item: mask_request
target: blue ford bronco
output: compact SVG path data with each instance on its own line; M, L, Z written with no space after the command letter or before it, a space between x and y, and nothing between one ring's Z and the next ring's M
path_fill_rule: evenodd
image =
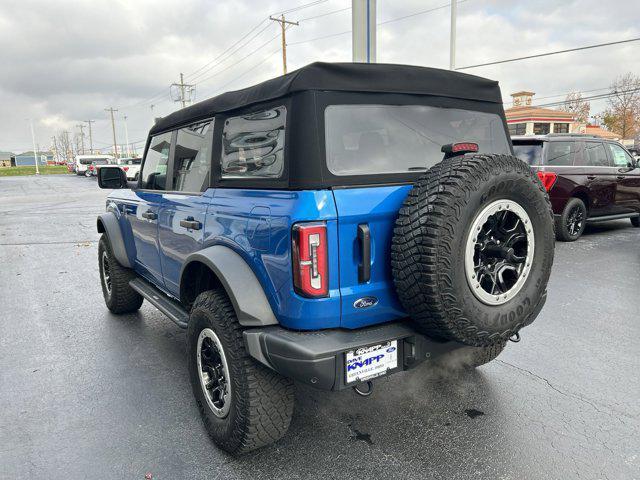
M497 82L461 73L406 65L314 63L288 74L239 91L225 93L160 118L149 132L139 180L129 183L121 169L99 169L99 186L114 189L97 221L99 268L106 306L115 314L137 311L145 298L187 332L188 368L194 395L208 433L219 447L233 453L243 453L276 441L286 433L294 407L293 380L324 390L356 389L362 395L370 394L373 379L455 356L472 368L494 359L521 328L532 322L543 306L554 253L553 217L546 191L527 165L513 156Z

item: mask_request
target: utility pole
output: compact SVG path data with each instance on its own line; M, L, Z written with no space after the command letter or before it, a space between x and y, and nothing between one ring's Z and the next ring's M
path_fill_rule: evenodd
M112 108L114 107L111 107L104 110L110 112L111 118L113 137L114 154L116 159L118 158L118 153L116 135L114 113L118 111L119 110Z
M450 70L455 70L456 39L456 31L457 9L457 0L451 0L451 12L450 35Z
M96 121L92 120L86 120L82 122L89 124L88 125L89 129L90 150L90 154L93 154L93 150L92 133L92 125L90 125Z
M83 156L85 153L84 134L84 130L83 130L85 126L83 124L80 124L76 125L80 130L81 148Z
M127 116L125 115L122 117L124 118L125 136L126 147L127 157L131 157L129 142L128 132L127 125Z
M269 16L270 20L280 23L281 28L282 46L283 71L283 75L287 73L286 47L286 31L287 25L293 25L297 26L300 24L297 22L287 21L283 13L280 18L276 18Z
M34 151L34 156L36 175L39 175L39 164L38 166L39 161L37 153L33 123L33 122L30 118L30 126L32 138L33 147Z
M181 102L183 108L185 107L187 102L191 103L192 99L192 95L195 89L195 84L184 84L183 73L180 73L180 83L173 83L171 87L175 87L178 91L177 98L174 98L173 91L171 91L172 99L177 102ZM188 93L188 99L186 98ZM153 112L153 105L152 110Z
M352 56L353 62L376 63L376 58L377 29L376 20L376 0L352 0Z

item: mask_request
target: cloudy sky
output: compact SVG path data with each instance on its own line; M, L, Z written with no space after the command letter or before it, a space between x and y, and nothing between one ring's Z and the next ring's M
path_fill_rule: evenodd
M123 115L127 115L130 142L143 142L154 116L163 116L179 107L171 99L169 86L183 72L187 82L196 84L196 100L201 100L226 90L241 88L282 73L278 25L267 20L268 15L293 9L313 0L134 0L84 1L47 0L0 0L0 150L22 151L32 148L28 119L33 118L38 145L47 148L53 135L64 130L75 132L80 121L94 119L94 146L106 148L112 141L110 122L104 109L111 106L119 110L116 116L118 143L124 143ZM466 0L459 3L457 65L463 66L640 36L640 10L637 0ZM524 89L535 91L541 103L560 100L565 92L605 89L617 75L630 71L640 73L640 42L638 42L464 71L500 81L505 102L510 100L509 93ZM448 68L449 16L448 0L378 0L378 61ZM289 71L315 61L351 61L351 0L329 0L287 13L287 18L301 23L287 31ZM605 101L592 102L592 115L606 107ZM220 57L249 31L250 35Z

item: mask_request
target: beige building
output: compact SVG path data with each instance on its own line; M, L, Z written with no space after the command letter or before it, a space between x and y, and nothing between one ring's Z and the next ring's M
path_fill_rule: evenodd
M513 107L506 109L505 112L510 135L542 135L552 133L585 133L585 125L577 122L572 114L567 112L546 108L536 107L532 105L533 101L534 92L522 91L511 95L513 99Z

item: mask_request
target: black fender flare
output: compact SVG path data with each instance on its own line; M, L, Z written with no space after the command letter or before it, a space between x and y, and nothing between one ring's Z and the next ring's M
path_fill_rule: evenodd
M183 264L180 274L180 285L183 286L183 277L188 266L194 262L199 262L207 266L217 277L224 288L234 307L239 323L243 326L260 326L275 325L279 323L275 316L260 282L245 260L236 252L227 246L215 245L189 255Z
M117 216L112 212L106 212L99 215L97 219L97 232L106 234L110 244L112 252L122 267L133 268L128 257Z

